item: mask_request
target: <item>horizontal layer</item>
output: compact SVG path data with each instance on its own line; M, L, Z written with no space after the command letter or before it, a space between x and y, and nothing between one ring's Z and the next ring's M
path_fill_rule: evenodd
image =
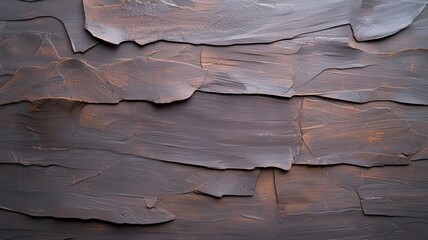
M402 184L380 183L378 184L374 184L363 186L358 189L358 194L361 200L361 205L366 215L402 216L409 217L421 217L426 218L428 215L428 184L418 185L414 184L410 185L408 183Z
M53 0L31 1L4 0L0 2L0 8L2 11L0 14L0 21L26 20L41 17L51 17L60 20L66 28L72 47L75 52L83 52L95 45L99 42L96 38L92 37L90 33L84 29L85 20L82 0Z
M401 1L397 2L383 1L370 2L365 0L353 1L343 1L323 0L315 4L308 2L291 0L278 4L275 0L250 3L243 1L226 2L190 1L173 2L165 1L156 2L85 0L86 26L94 36L107 41L117 43L129 40L137 41L142 44L159 40L204 44L213 44L218 45L242 43L263 43L292 38L302 34L319 31L349 23L353 28L355 36L359 41L364 41L387 37L407 28L419 15L426 5L426 1ZM85 30L85 17L82 0L63 0L25 1L3 0L0 4L3 11L0 17L0 21L28 20L34 18L48 16L60 20L66 28L71 42L72 47L75 52L83 52L100 42ZM412 30L411 34L406 33L401 36L410 36L414 41L422 38ZM401 38L406 40L393 43L401 46L410 44L408 38ZM245 5L245 15L240 12ZM384 44L383 48L388 47L390 43ZM395 52L398 48L388 48ZM67 9L67 11L58 11L58 9ZM425 41L418 41L424 46ZM112 14L108 17L103 17L107 14ZM371 41L366 44L371 45Z
M116 44L126 41L134 41L142 45L159 40L163 40L201 44L225 45L232 44L271 42L283 39L290 39L302 34L318 31L346 24L351 24L356 39L363 41L383 38L392 35L409 26L425 7L427 3L423 0L415 1L387 1L347 0L337 1L333 0L307 1L289 0L280 2L271 0L253 1L238 0L231 2L226 0L213 2L208 0L188 1L154 1L84 0L85 18L85 27L96 37L108 42Z
M323 0L316 3L307 1L201 1L31 0L17 1L3 0L0 7L0 136L0 238L9 239L137 239L144 238L169 239L179 237L194 239L309 239L357 238L424 239L428 225L426 163L428 155L428 114L427 105L427 16L426 0L383 1ZM217 95L202 92L237 94L259 94L283 97ZM129 43L113 46L100 40L111 42L134 41L145 46ZM389 165L409 165L381 168L358 168ZM186 100L166 105L149 103L169 103L179 100ZM277 169L258 170L266 166ZM85 25L95 37L85 30Z
M292 40L286 40L268 44L244 45L224 47L196 46L185 44L160 42L143 47L129 43L118 46L99 45L83 54L74 54L69 48L64 31L57 20L42 18L36 20L17 22L5 22L4 30L0 33L1 37L0 48L4 55L1 61L0 75L9 75L0 84L0 105L24 100L33 101L46 98L63 98L92 103L116 103L122 100L144 100L160 103L167 103L189 98L197 90L208 92L236 94L261 94L285 97L314 95L360 103L378 100L389 100L404 103L428 105L427 78L428 63L425 49L409 49L392 53L373 53L351 47L348 36L351 31L346 26L304 35Z
M299 152L300 142L300 132L298 126L298 118L301 102L299 98L291 100L258 96L237 96L197 93L193 97L185 101L163 106L145 102L124 102L114 105L85 104L62 100L47 100L32 104L25 102L2 106L1 123L2 135L7 137L1 140L2 162L14 162L16 158L23 162L40 162L35 156L44 156L40 161L48 161L52 157L61 159L68 156L70 150L85 151L89 156L94 154L94 150L110 151L119 154L129 154L164 161L181 163L220 169L252 169L256 167L276 167L288 170L295 156Z
M157 105L149 102L127 101L116 104L88 104L66 100L47 99L33 103L23 102L1 106L0 129L4 137L0 142L1 161L7 163L39 164L43 165L56 163L56 159L73 158L75 153L93 156L96 151L107 151L121 155L131 155L163 161L187 164L219 169L251 169L259 167L274 167L289 171L292 164L326 165L349 164L367 167L390 165L407 165L412 160L427 159L427 130L428 119L426 106L406 105L389 102L375 102L364 104L355 104L317 98L296 98L288 99L259 96L244 96L222 95L198 92L188 100L166 105Z
M249 171L243 171L231 170L219 171L184 165L168 163L130 156L123 156L104 151L83 152L73 151L64 154L55 160L59 162L43 166L24 166L20 164L0 164L1 179L0 188L3 195L0 201L0 208L32 216L41 217L72 218L85 220L90 219L96 219L121 224L153 224L171 221L175 218L173 213L163 208L158 206L158 197L165 195L180 195L192 192L203 193L217 197L221 197L225 195L244 196L252 196L259 170ZM36 157L44 157L40 154Z
M293 166L292 170L287 172L275 170L275 183L279 205L283 208L287 216L292 216L306 214L313 214L344 213L350 211L363 210L365 215L374 215L421 218L428 218L426 198L426 189L428 185L426 173L428 166L428 161L419 161L403 167L391 166L380 168L362 168L346 165L323 167Z
M409 27L406 28L390 37L375 41L357 41L353 38L348 39L350 40L349 45L356 49L360 49L366 52L377 53L389 53L393 54L394 52L412 49L428 49L428 32L426 31L426 27L428 23L428 8L425 8L420 15L418 15Z
M9 211L0 211L0 219L4 220L0 228L0 237L20 237L24 239L42 238L46 239L71 238L80 238L103 239L107 238L124 239L140 239L141 236L159 239L169 239L179 235L186 238L227 239L259 239L263 238L282 239L286 238L299 239L315 238L319 239L348 238L364 239L385 238L423 239L426 234L427 218L409 217L401 217L365 216L361 210L332 211L310 212L290 215L288 205L278 204L275 197L275 187L278 192L283 185L279 185L278 177L290 180L290 184L298 184L302 191L311 191L310 183L331 181L336 184L336 188L359 186L376 182L387 181L394 182L411 180L412 184L420 185L426 183L426 162L417 162L414 166L365 169L348 166L340 166L325 168L315 168L299 167L299 174L290 179L292 172L282 173L275 171L274 175L271 170L262 170L255 188L255 195L250 198L230 197L215 199L207 196L190 194L169 196L165 195L159 199L158 206L173 211L177 219L167 224L144 226L115 226L101 222L64 220L48 218L31 218ZM319 204L320 209L329 201L327 194L325 199L313 198L313 204ZM300 195L288 191L286 197L292 199ZM310 181L305 180L308 176L312 176ZM335 185L325 185L327 189ZM302 198L302 205L307 202ZM357 184L356 179L361 180Z
M349 28L342 28L331 37L323 37L323 35L333 34L328 31L312 35L291 41L282 41L266 45L231 46L222 48L206 47L202 49L201 61L203 69L207 70L207 77L200 89L201 91L248 94L265 94L285 97L314 95L360 103L378 100L388 100L405 103L420 104L428 104L427 83L426 79L428 62L426 56L426 50L409 50L392 54L374 54L350 47L346 36L349 32Z
M303 102L301 119L302 141L301 153L296 159L295 164L328 165L344 163L368 167L372 166L395 165L407 164L410 160L427 159L427 133L426 129L428 117L426 113L426 107L418 107L388 102L375 102L364 104L356 104L313 98L305 98Z

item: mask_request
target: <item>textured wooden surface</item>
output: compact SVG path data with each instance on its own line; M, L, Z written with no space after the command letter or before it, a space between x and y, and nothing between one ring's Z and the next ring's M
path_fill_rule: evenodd
M426 239L428 232L428 109L428 9L426 0L282 0L146 0L1 0L0 5L0 239Z

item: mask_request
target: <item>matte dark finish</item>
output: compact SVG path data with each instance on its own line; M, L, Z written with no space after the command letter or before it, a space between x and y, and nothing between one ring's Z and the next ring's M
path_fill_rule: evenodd
M94 47L83 54L74 54L70 49L64 29L57 20L45 18L19 22L6 22L4 31L0 35L4 39L0 45L5 60L1 60L0 74L14 75L0 87L0 105L24 100L35 101L39 99L55 97L94 103L116 103L122 100L144 100L159 103L166 103L187 99L197 90L208 92L236 94L260 94L287 97L299 95L315 95L342 100L362 103L376 100L390 100L398 102L424 105L428 104L427 83L426 79L428 66L425 49L405 49L399 52L375 53L373 49L364 49L374 45L359 45L363 50L353 48L349 38L351 31L349 27L344 26L310 34L306 34L292 40L281 41L269 44L244 45L225 47L196 46L185 44L160 42L141 47L128 43L116 47L103 44ZM400 39L392 46L401 47Z
M252 239L273 238L275 233L279 231L281 224L278 212L279 208L276 203L273 175L273 170L262 171L256 185L255 194L252 198L232 197L227 197L219 199L201 195L189 194L173 196L162 196L158 201L158 207L174 209L176 218L171 224L165 224L149 226L121 226L89 221L82 222L72 221L59 221L52 219L31 219L21 215L0 211L0 219L11 219L4 225L0 225L0 236L29 236L36 238L54 239L59 237L63 238L116 239L138 239L145 238L168 239L180 237L188 239L219 239ZM28 228L35 231L24 231ZM12 229L19 229L17 232Z
M315 214L311 214L305 213L284 218L282 227L280 232L278 232L274 239L276 240L285 239L298 239L302 240L309 239L399 239L425 239L427 234L426 227L428 223L426 219L414 218L367 217L360 211L351 210L343 212L334 212Z
M425 0L412 1L364 0L321 0L314 3L308 0L302 1L295 0L277 1L272 0L250 1L239 0L230 2L225 0L213 2L208 0L188 1L152 1L84 0L86 27L94 36L106 41L116 44L126 41L135 41L142 45L159 40L200 44L226 45L228 44L269 42L293 38L301 34L318 31L346 24L352 25L356 39L362 41L383 38L391 35L409 26L412 22L421 12L427 4Z
M164 161L188 164L220 169L252 169L256 167L275 167L288 170L300 147L300 132L298 121L301 103L301 99L285 99L254 96L238 97L204 93L196 93L192 98L186 101L164 106L159 106L146 102L122 102L116 105L81 104L64 100L48 100L39 102L33 105L25 102L3 106L0 124L3 137L0 144L3 155L2 162L18 162L34 163L67 157L70 151L76 151L91 155L97 150L109 151L120 155L132 155ZM254 113L253 108L261 110Z
M419 161L403 167L390 166L369 169L346 165L323 167L301 166L293 166L292 170L287 172L275 170L275 184L277 193L278 203L283 206L284 212L287 216L306 214L319 214L344 213L363 210L365 215L389 216L423 218L428 218L426 198L428 183L426 172L428 168L428 161Z
M360 185L362 181L358 176L365 171L356 167L340 165L341 166L319 167L295 166L288 172L279 171L275 170L275 183L277 194L278 204L282 206L286 215L291 216L303 214L314 214L325 213L325 215L334 212L347 214L345 213L349 211L361 211L360 201L354 184ZM385 171L386 167L381 170Z
M142 45L159 40L200 44L226 45L228 44L269 42L294 37L304 33L317 31L348 23L350 5L348 1L319 0L316 5L309 1L297 1L293 0L281 1L264 0L260 1L252 1L238 0L232 1L222 0L213 2L208 0L188 1L155 1L85 0L84 4L86 23L86 28L96 37L111 43L118 44L124 41L135 41ZM106 16L114 16L107 19Z
M295 163L299 164L320 165L328 165L344 163L367 167L389 165L407 165L411 159L426 159L427 137L426 132L428 121L426 113L428 108L424 106L404 106L389 102L376 102L364 104L357 104L341 102L317 98L305 98L302 105L301 121L302 139L301 155L297 157Z
M409 50L428 49L428 32L426 31L426 27L428 24L428 8L425 8L420 15L418 15L410 26L397 33L390 37L379 40L358 42L351 36L349 45L354 48L364 50L362 51L373 53L388 53L393 54L394 52L401 51Z
M297 239L315 238L320 239L424 239L427 233L428 220L424 218L365 216L361 210L335 211L314 212L289 215L278 206L275 197L275 188L278 189L278 182L273 180L280 173L276 170L274 175L271 170L262 170L255 189L255 195L250 198L228 197L217 199L205 196L190 194L175 196L164 196L159 199L158 206L163 208L176 209L176 219L170 223L150 226L137 226L115 225L94 221L87 221L65 220L49 218L32 218L8 211L0 211L0 218L4 224L0 225L0 236L5 238L18 237L25 239L64 239L68 238L85 239L137 239L146 238L167 239L176 238L178 234L182 237L188 239L219 239L282 239L286 238ZM419 179L419 184L426 184L425 172L427 164L422 161L408 167L390 167L366 169L349 166L341 166L318 168L300 166L300 173L307 176L314 173L311 169L322 171L341 184L351 183L359 185L355 180L359 177L366 179L380 182L388 179L394 181L407 181L414 173L414 185ZM306 181L302 181L300 188L307 188ZM345 169L354 174L342 174ZM389 168L393 171L383 173ZM293 174L292 170L284 174ZM338 170L329 171L335 168Z
M49 41L43 41L43 45L36 53L36 59L49 58L48 62L43 60L40 65L23 66L30 64L26 63L18 68L11 79L0 88L0 94L3 94L0 104L15 102L24 100L33 101L46 98L64 98L76 101L83 101L93 103L116 103L122 100L146 100L158 103L166 103L190 97L203 81L205 73L198 67L188 64L171 61L159 60L146 57L137 57L117 62L112 62L96 67L80 58L60 58L55 53L55 49ZM184 74L179 77L174 73L182 70ZM31 58L30 62L36 60Z
M159 106L146 102L122 102L115 105L86 104L73 102L66 100L46 100L31 104L25 102L3 106L2 123L2 134L5 136L0 145L4 157L0 161L8 163L39 164L44 165L57 163L59 159L87 154L92 155L98 150L120 155L131 155L163 161L181 163L219 169L252 169L258 167L274 167L286 170L290 169L292 163L316 165L351 164L361 166L406 165L412 160L427 159L427 106L408 106L387 102L377 102L360 105L316 98L292 99L273 98L260 96L245 96L239 97L197 92L191 99L166 106ZM254 107L261 110L257 112L251 111Z
M361 187L358 190L358 195L360 196L362 209L366 215L402 216L419 217L428 217L428 194L427 183L423 186L412 186L383 183L381 184L374 184Z
M69 57L74 55L67 34L63 25L60 21L54 18L46 17L40 17L32 20L12 21L0 21L1 28L0 35L0 52L1 56L0 61L1 65L0 70L0 74L9 74L14 75L18 68L29 66L46 64L59 57Z
M4 29L0 34L1 41L0 46L2 58L0 60L0 75L5 74L13 75L10 79L0 86L0 105L24 100L33 101L46 98L67 98L72 100L99 103L116 103L122 100L146 100L161 103L166 103L188 98L197 90L204 80L205 73L200 67L200 51L190 45L157 43L143 49L137 47L133 44L129 44L116 48L106 45L96 47L85 54L73 54L69 45L64 28L59 21L51 18L40 18L31 20L16 22L5 22ZM181 77L177 77L176 72L183 70ZM106 54L111 57L105 58Z
M0 188L2 195L0 199L0 208L22 213L33 216L50 216L60 218L97 219L114 223L141 224L149 224L167 222L174 219L174 214L167 210L157 206L157 198L162 195L179 195L194 192L203 193L218 197L225 195L251 196L259 171L240 171L234 170L218 171L195 167L161 162L137 157L116 155L105 151L92 151L92 154L71 152L65 157L60 158L61 162L44 166L30 166L26 167L19 164L0 164L1 181Z
M428 0L217 0L2 0L0 4L0 239L312 239L425 239L428 234L428 137Z
M211 47L204 47L202 51L201 60L202 67L208 71L208 77L201 88L201 91L249 94L265 94L277 96L291 97L297 95L316 95L325 97L361 103L376 100L390 100L404 103L421 104L428 104L427 80L426 80L428 65L426 50L406 50L392 54L373 54L348 46L350 28L339 28L333 37L324 37L331 34L331 30L295 39L291 41L282 41L270 44L235 46L221 48Z
M82 0L54 0L32 1L2 0L0 3L0 21L11 20L25 20L43 17L50 17L58 19L64 24L71 42L72 47L75 52L83 52L100 42L97 39L92 37L91 34L84 29L85 20L83 14L83 9Z
M353 6L351 12L350 22L352 26L355 37L358 41L365 41L383 38L394 34L408 27L413 21L423 10L427 4L427 0L403 0L399 1L377 0L366 0L352 1Z

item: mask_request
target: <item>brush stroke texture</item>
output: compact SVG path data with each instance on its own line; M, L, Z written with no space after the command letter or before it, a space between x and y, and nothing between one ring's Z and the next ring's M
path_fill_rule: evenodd
M292 216L306 214L320 214L343 213L345 216L347 211L359 211L363 210L365 215L402 216L420 218L428 218L426 211L426 190L428 183L426 173L428 166L428 161L419 161L403 167L389 166L378 168L363 168L347 165L341 165L324 167L302 166L293 166L292 170L287 172L275 170L275 184L277 193L278 203L283 206L284 212L287 216Z
M422 160L428 158L427 130L428 119L426 106L415 106L386 102L375 102L361 105L317 98L299 98L285 99L260 96L240 96L222 95L196 92L193 97L185 101L167 105L157 105L147 102L121 102L115 105L105 104L87 104L64 100L45 100L34 103L24 102L2 106L1 127L3 138L0 142L2 156L1 162L45 165L58 163L58 159L78 157L85 154L93 155L98 151L108 151L118 155L130 155L162 161L180 163L219 169L251 169L259 167L274 167L289 171L291 164L325 165L348 164L367 167L390 165L407 165L412 160Z
M184 44L160 42L140 48L134 44L128 43L115 47L101 44L82 54L73 54L65 40L65 33L56 21L45 18L14 23L7 22L1 37L0 48L4 57L1 62L0 75L8 74L13 76L0 87L0 105L24 100L31 101L47 98L65 98L92 103L116 103L122 100L144 100L159 103L166 103L187 99L197 90L208 92L234 94L259 94L285 97L313 95L361 103L378 100L388 100L405 103L424 105L428 104L427 83L426 79L428 64L425 49L407 49L400 52L372 53L350 47L349 39L350 29L346 26L304 35L292 40L281 41L276 43L223 47L195 46ZM31 28L32 24L37 25L36 30Z
M116 155L104 151L93 151L92 155L87 153L81 154L71 153L68 160L61 158L62 162L45 166L23 166L19 164L0 164L1 179L0 186L2 193L0 200L0 208L32 216L41 217L69 218L82 219L96 219L119 224L151 224L167 222L175 218L173 213L157 206L158 197L166 195L178 195L193 192L204 193L218 197L225 195L246 196L251 196L258 174L258 170L249 172L236 170L218 171L195 167L154 161L142 158Z
M376 102L364 104L357 104L314 98L305 98L303 102L301 119L302 141L301 153L296 159L295 164L301 164L318 165L351 164L365 167L389 165L406 165L413 159L426 159L427 137L425 130L428 123L426 115L420 112L426 112L426 106L402 106L398 104L389 102Z
M425 0L413 1L383 1L361 0L356 1L342 0L321 0L316 2L291 0L283 1L266 0L250 1L241 0L235 1L224 1L192 0L184 1L162 0L157 1L89 0L84 0L85 18L85 26L94 36L108 42L116 44L126 41L134 41L142 45L159 40L200 44L226 45L233 44L270 42L285 39L290 39L305 33L318 31L346 24L352 25L356 39L363 41L377 39L389 36L409 26L412 22L421 12L427 4Z
M0 219L5 221L0 227L0 236L5 238L18 237L25 239L41 238L46 239L86 238L97 239L113 238L118 239L139 239L143 236L147 238L166 239L175 238L179 233L181 237L192 239L206 238L211 239L262 239L266 238L279 239L289 238L296 239L306 239L310 238L325 239L343 238L360 239L423 239L426 235L428 222L426 218L411 217L401 217L365 216L361 210L352 210L340 212L333 212L306 213L290 215L283 211L282 206L278 206L275 196L275 191L278 187L278 182L274 181L280 171L262 170L255 188L255 195L251 198L228 197L220 199L215 199L205 196L190 194L175 196L163 196L159 199L158 206L164 208L175 210L176 220L167 224L144 226L119 226L93 221L64 220L48 218L32 218L12 212L0 210ZM323 173L317 176L326 176L344 184L359 185L356 179L365 179L366 183L385 181L398 182L411 180L412 184L426 184L426 162L417 162L414 168L408 167L392 167L365 169L348 166L340 166L314 169ZM300 175L312 174L315 172L305 167L301 167ZM300 183L307 187L303 175ZM324 172L334 168L338 168L330 173Z
M372 239L425 239L428 233L427 171L428 167L428 89L427 27L428 13L427 0L287 0L221 1L195 0L3 0L0 6L0 239Z
M60 20L64 25L67 31L74 52L84 52L98 43L99 41L91 36L91 34L84 29L84 25L85 21L83 13L83 7L82 0L49 0L26 2L27 1L3 0L0 3L0 9L2 9L0 16L0 21L11 21L26 20L41 17L51 17Z
M428 215L428 196L427 185L422 186L414 185L395 184L385 183L381 183L379 184L374 184L363 186L358 189L358 194L361 200L361 205L363 210L366 215L401 216L410 217L419 217L426 218Z
M314 95L360 103L378 100L390 100L405 103L428 105L428 97L426 76L428 63L426 56L426 50L411 50L389 54L371 54L348 46L348 30L345 28L335 33L335 37L324 37L328 32L305 36L291 41L282 41L265 45L233 46L221 48L209 47L203 47L201 58L202 68L207 69L207 78L200 90L210 92L238 93L243 94L265 94L277 96L290 97L298 95Z
M45 159L67 155L69 150L80 150L90 154L95 150L111 151L118 154L129 154L164 161L181 163L220 169L252 169L256 167L276 167L288 170L300 146L300 131L298 127L298 116L302 99L283 99L255 96L237 97L203 93L196 93L190 100L160 107L147 102L122 102L116 105L83 104L64 100L49 100L38 102L37 104L21 103L3 106L1 125L2 135L6 137L1 140L1 150L4 154L3 162L13 162L15 158L23 159L19 161L31 162L33 157L43 155ZM253 111L254 107L260 111Z
M408 27L390 37L379 40L357 42L353 37L350 37L349 45L354 48L364 50L362 51L373 53L388 53L392 54L395 52L407 50L428 49L428 31L426 30L428 25L428 8L425 8L423 12L419 15L415 19L412 24Z

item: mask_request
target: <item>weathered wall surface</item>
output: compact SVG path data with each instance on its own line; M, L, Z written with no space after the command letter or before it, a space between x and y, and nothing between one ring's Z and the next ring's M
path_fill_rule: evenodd
M1 0L0 6L0 239L425 239L428 233L428 137L428 0L422 0L217 0Z

